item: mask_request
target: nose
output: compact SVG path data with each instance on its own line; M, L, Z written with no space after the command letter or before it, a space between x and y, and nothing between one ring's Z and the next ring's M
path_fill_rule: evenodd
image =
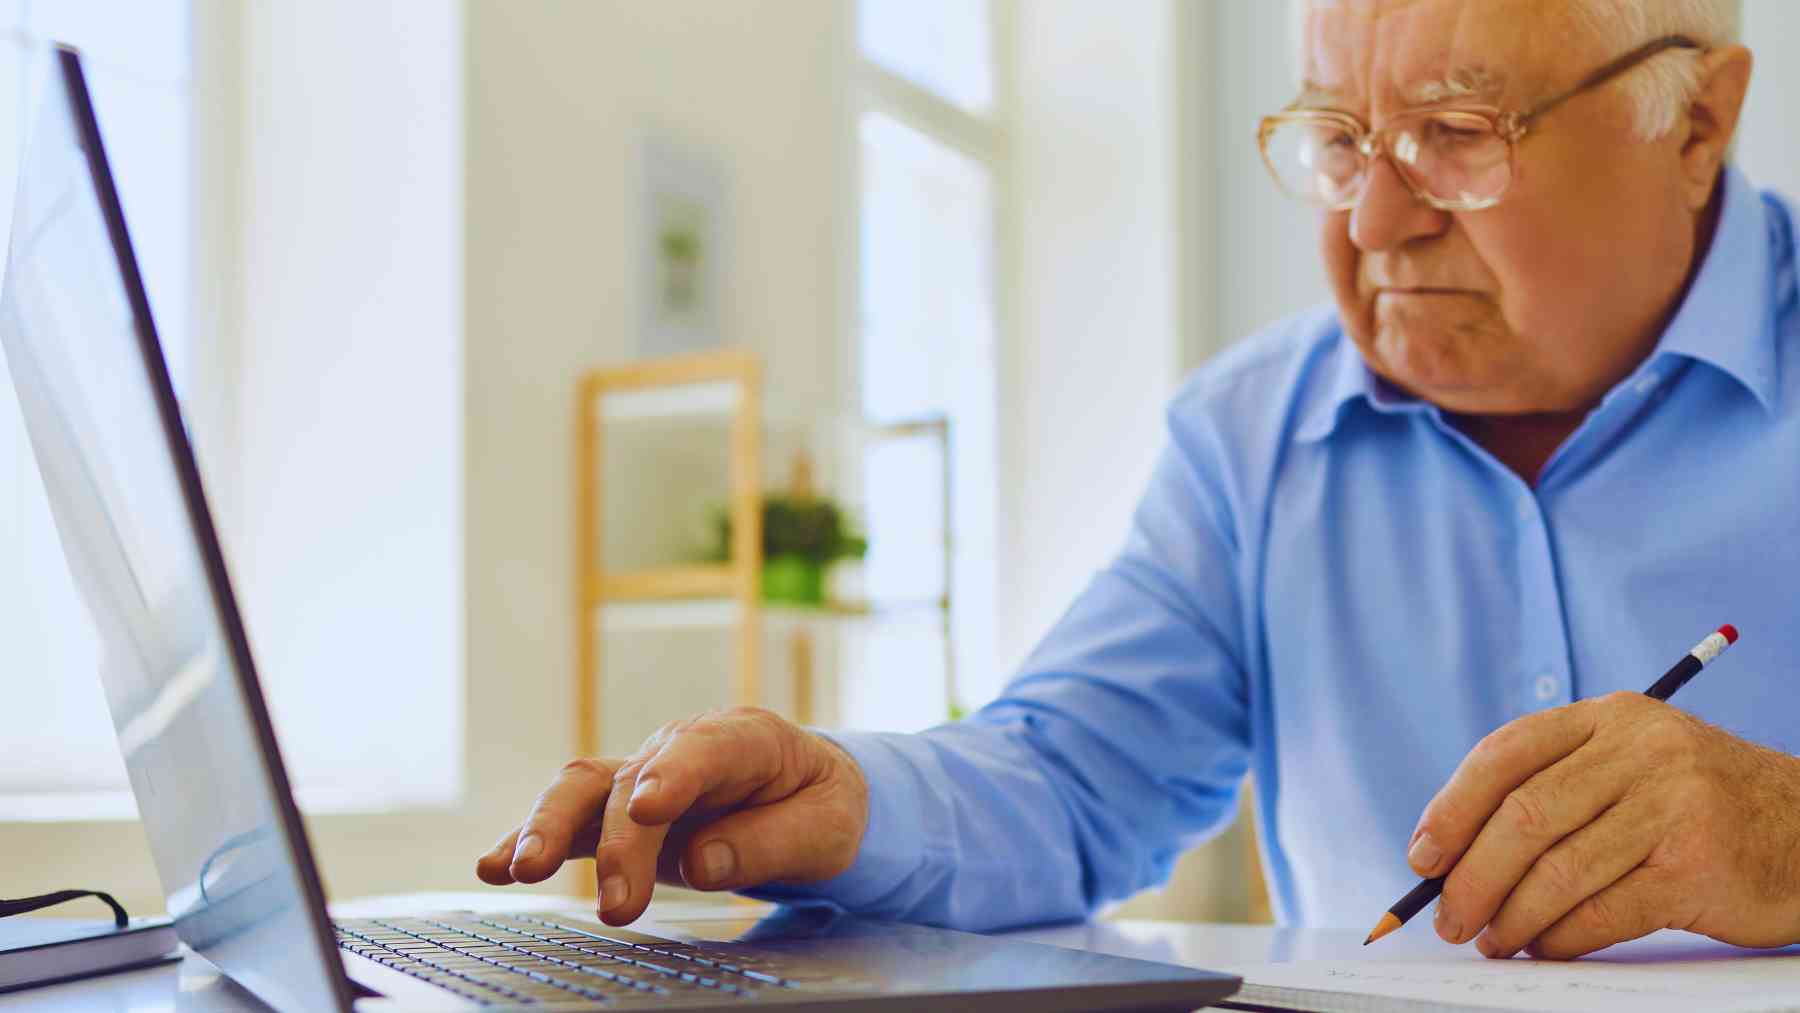
M1414 239L1442 234L1449 226L1451 214L1434 208L1415 196L1389 159L1376 155L1369 163L1366 181L1357 204L1351 210L1350 239L1362 252L1374 252L1392 249Z

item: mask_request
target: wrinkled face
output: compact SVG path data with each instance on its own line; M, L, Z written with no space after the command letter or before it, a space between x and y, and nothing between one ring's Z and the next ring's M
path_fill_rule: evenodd
M1535 122L1518 147L1514 179L1502 203L1485 211L1440 212L1416 200L1387 160L1376 160L1357 207L1324 215L1320 244L1346 331L1376 374L1449 410L1480 415L1578 411L1591 406L1648 353L1680 296L1694 252L1696 213L1681 187L1682 127L1656 142L1639 141L1632 124L1633 106L1614 84L1581 94ZM1303 23L1304 104L1347 112L1378 128L1393 114L1432 100L1436 82L1477 83L1477 93L1433 104L1464 104L1524 112L1617 56L1568 19L1562 0L1315 0Z

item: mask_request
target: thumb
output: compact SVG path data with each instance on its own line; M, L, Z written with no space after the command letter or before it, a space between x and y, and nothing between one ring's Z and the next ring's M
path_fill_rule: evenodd
M867 822L867 793L837 781L814 784L781 801L735 811L695 831L681 857L681 875L691 887L704 890L738 890L773 882L809 882L832 878L848 869L856 857Z

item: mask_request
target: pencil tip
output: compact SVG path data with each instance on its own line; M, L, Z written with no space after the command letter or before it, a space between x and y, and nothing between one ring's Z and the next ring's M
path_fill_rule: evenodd
M1382 938L1401 927L1402 921L1390 911L1384 914L1375 928L1370 932L1363 945L1368 945L1377 940Z

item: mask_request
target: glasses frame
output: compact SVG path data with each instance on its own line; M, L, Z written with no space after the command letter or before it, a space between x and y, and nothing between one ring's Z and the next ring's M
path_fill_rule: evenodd
M1330 211L1350 210L1361 200L1369 167L1377 157L1386 157L1415 198L1436 210L1456 212L1482 210L1500 203L1514 180L1518 145L1539 119L1569 100L1614 79L1670 48L1705 50L1700 42L1683 35L1670 35L1648 42L1595 69L1571 87L1522 112L1480 106L1438 105L1405 111L1377 130L1345 111L1291 105L1260 120L1257 135L1258 147L1266 169L1283 193ZM1390 138L1395 127L1420 116L1450 113L1485 122L1506 145L1507 183L1497 194L1477 201L1445 200L1426 192L1399 160L1393 157ZM1297 194L1286 184L1269 153L1268 140L1275 130L1288 123L1330 123L1345 129L1355 140L1357 149L1366 160L1362 171L1364 182L1353 195L1334 202L1321 199L1317 194Z

